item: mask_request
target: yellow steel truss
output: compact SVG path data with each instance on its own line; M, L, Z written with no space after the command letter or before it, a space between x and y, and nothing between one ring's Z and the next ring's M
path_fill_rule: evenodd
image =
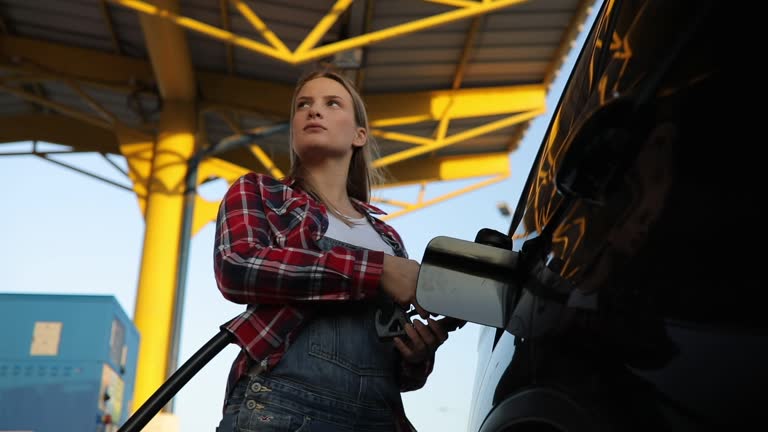
M116 55L15 37L0 36L0 51L19 60L16 64L0 66L16 74L0 82L0 90L48 108L78 122L66 124L89 124L120 135L120 150L128 161L140 205L144 207L146 185L152 158L152 125L129 127L88 96L83 87L105 88L125 93L137 90L128 84L138 78L145 80L157 80L161 83L174 82L176 89L162 83L161 88L170 100L183 100L190 97L191 88L198 85L204 98L198 105L199 112L216 112L229 124L234 134L242 133L228 116L233 112L262 113L285 118L288 114L287 108L275 108L274 100L288 100L292 88L288 86L210 73L181 73L190 80L181 87L172 68L174 62L185 63L170 55L159 57L152 63ZM516 86L387 94L365 94L375 135L381 138L411 144L415 147L382 158L375 162L377 166L387 166L391 170L411 158L531 119L544 111L545 89L542 85ZM93 109L87 112L56 102L11 85L17 81L38 82L54 81L64 83L74 90ZM501 119L447 137L450 120L507 115ZM440 121L434 136L416 136L395 131L390 128L426 121ZM287 161L274 162L259 145L255 143L249 147L266 171L280 177L287 166ZM10 122L0 133L0 140L43 139L39 137L24 136L23 130L40 132L41 128L26 128L24 122ZM78 148L102 151L114 145L84 145L91 140L83 139L75 144ZM472 168L476 177L498 174L479 163ZM409 173L426 173L429 161L409 165ZM129 134L144 144L140 146L124 144ZM459 66L454 87L461 81L461 71ZM453 180L451 176L444 175L432 180ZM160 47L156 51L173 52L178 50ZM38 120L49 124L53 121L46 116ZM92 140L103 143L115 142L115 138L108 140ZM262 98L251 98L249 94L261 94ZM47 140L58 141L54 133ZM70 62L70 58L79 58L80 62ZM408 100L409 104L400 104L400 100ZM65 130L55 126L52 130Z
M181 27L289 64L300 64L316 60L347 50L364 46L468 18L490 13L526 1L522 0L462 1L444 1L439 3L456 6L457 9L425 18L379 30L318 47L315 46L330 29L339 17L352 4L354 0L337 0L330 10L315 26L292 53L257 15L241 1L235 0L236 8L271 45L268 45L197 20L179 15L175 10L139 0L107 0L110 2L149 16L165 19Z

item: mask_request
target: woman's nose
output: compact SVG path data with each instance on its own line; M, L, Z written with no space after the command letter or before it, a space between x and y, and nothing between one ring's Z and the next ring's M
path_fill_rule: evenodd
M311 107L311 108L308 109L308 117L310 118L321 117L321 116L320 112L316 109Z

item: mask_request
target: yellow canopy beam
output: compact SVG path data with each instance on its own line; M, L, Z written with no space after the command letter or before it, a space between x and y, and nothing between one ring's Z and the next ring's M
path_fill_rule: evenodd
M153 5L143 1L135 0L107 0L113 3L131 9L141 14L154 17L165 20L178 26L210 37L221 41L226 42L257 53L286 62L290 62L292 57L290 53L284 53L273 47L253 40L245 37L239 36L231 32L191 18L181 16L175 11Z
M194 72L185 33L183 29L159 17L145 14L141 14L139 17L155 78L160 90L161 94L166 101L171 100L183 102L194 102L196 97L196 89ZM156 5L166 10L177 11L179 7L178 0L153 0Z
M164 20L175 25L204 35L263 55L289 64L296 65L324 58L346 50L361 47L469 18L493 12L528 0L501 0L477 2L467 2L457 9L346 39L318 47L315 46L352 2L352 0L338 0L327 14L322 18L293 52L286 52L277 42L277 36L266 38L273 46L268 45L197 20L179 15L177 10L165 6L164 2L158 5L139 0L108 0L112 3L136 11L145 16ZM240 10L265 38L273 33L253 11Z
M507 174L496 176L442 195L438 197L425 201L423 199L423 194L420 194L419 199L416 203L406 205L403 209L386 215L381 218L384 220L390 220L408 213L422 209L429 206L434 205L459 196L502 181L507 179L510 176ZM374 198L373 202L381 202L387 204L397 205L396 201L392 201L381 198Z
M97 127L109 130L113 130L119 126L127 133L146 138L150 135L142 131L131 128L118 121L116 117L107 111L97 102L75 85L73 91L79 95L90 106L94 109L99 116L95 116L64 104L58 103L42 96L13 87L5 85L0 81L0 92L5 92L13 95L19 98L53 110L63 115ZM111 121L103 118L104 117L111 118Z
M115 153L118 147L118 141L113 131L77 119L54 114L46 114L37 113L33 114L0 115L0 142L42 141L70 146L80 151L87 151Z
M133 83L137 81L150 84L155 82L155 77L150 63L144 60L104 52L91 49L81 48L39 40L4 35L0 35L0 67L36 75L44 70L56 76L71 78L84 83L111 88L126 92L133 91L136 87Z
M470 7L476 5L477 2L474 0L424 0L428 3L433 3L440 4L448 6L463 7Z
M468 89L408 92L396 93L368 93L363 95L367 106L372 127L380 128L441 119L447 108L451 106L451 119L456 119L496 115L543 109L546 103L545 87L538 85L519 85ZM277 103L273 101L289 101L293 90L293 86L234 77L221 74L200 73L198 77L205 104L204 109L217 110L229 107L287 118L289 114L290 107L288 103ZM255 99L254 94L260 95Z
M44 107L49 108L59 113L73 118L85 123L108 130L113 128L113 125L106 121L93 115L50 100L44 97L2 84L0 84L0 92L8 93L24 100L32 102Z
M421 92L378 94L366 94L365 98L372 127L378 128L429 121L439 121L450 107L450 119L456 119L497 115L543 109L546 104L546 93L543 86L535 85L521 85L519 86L505 86L470 89L444 90Z
M494 175L508 175L510 171L509 153L491 153L486 154L410 160L386 167L391 179L384 187L401 186L425 182L457 180Z
M266 25L243 0L232 0L236 8L243 16L261 35L267 41L277 50L285 54L291 53L290 51L278 36L272 31Z
M383 29L325 45L303 53L294 53L293 63L298 64L320 59L347 50L365 46L424 30L447 24L464 19L489 13L517 4L522 3L528 0L496 0L491 2L480 2L458 9Z
M328 13L322 18L320 20L295 50L295 54L303 54L315 47L322 38L330 29L337 20L340 15L344 13L351 4L352 4L353 0L337 0ZM291 60L295 61L295 57Z
M428 144L415 147L382 157L373 162L373 167L381 167L389 165L427 153L464 141L523 122L528 121L543 113L543 108L514 115L452 135L443 139L436 139Z
M99 6L102 17L107 26L112 44L113 49L116 54L122 54L122 50L120 44L115 28L114 21L109 11L105 0L99 0Z
M440 120L447 108L451 105L451 119L497 115L541 109L545 106L546 88L540 85L522 85L469 89L392 93L369 93L364 95L373 127L382 128L399 125ZM156 80L152 65L147 61L86 49L76 48L24 38L0 36L0 58L20 58L17 64L0 63L0 68L11 69L39 76L40 68L33 68L30 64L41 64L54 77L70 78L84 84L120 89L127 93L134 90L136 80L152 85ZM290 108L288 102L294 88L290 85L234 77L220 73L198 72L196 78L200 87L202 110L240 110L270 115L283 119L288 117ZM185 83L185 92L189 92L189 83ZM31 63L26 67L25 58ZM287 101L277 104L273 101ZM173 76L166 79L172 82Z

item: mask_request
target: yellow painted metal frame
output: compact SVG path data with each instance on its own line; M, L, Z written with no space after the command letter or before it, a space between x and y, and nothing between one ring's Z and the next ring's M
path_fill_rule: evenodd
M135 409L147 400L169 376L169 369L176 361L171 354L173 331L175 327L174 319L176 311L181 305L177 304L177 273L182 231L182 217L184 205L184 188L188 162L194 151L196 114L189 104L178 102L165 104L161 115L160 130L155 143L147 192L145 216L146 224L134 318L135 323L141 334L141 342L133 403Z
M116 117L101 106L94 100L77 87L72 88L90 106L94 109L99 117L53 101L47 98L13 87L8 86L0 82L0 91L15 95L20 98L37 104L44 107L49 108L63 115L106 130L115 130L116 127L121 127L126 133L130 133L140 137L147 137L150 135L145 132L128 127L119 122Z
M235 2L238 10L271 45L268 45L194 19L182 16L169 8L165 8L139 0L107 0L112 3L138 12L142 14L167 20L181 27L224 42L234 45L289 64L297 65L320 59L344 51L360 47L472 17L482 15L524 2L527 0L500 0L477 2L466 1L462 2L451 2L457 9L339 41L318 47L315 46L330 29L341 14L352 4L352 0L337 0L331 9L315 26L292 53L284 44L253 11L239 1Z
M276 162L257 144L253 143L248 146L249 149L254 156L270 175L275 178L282 178L286 175L279 168ZM237 124L225 113L220 112L216 112L224 121L235 135L241 135L244 133ZM210 172L209 176L213 176L215 174ZM234 180L227 177L230 182ZM203 179L208 177L201 176ZM253 133L258 131L249 131Z
M80 48L75 48L18 37L0 36L0 52L10 58L19 58L19 64L0 64L0 68L31 81L67 81L91 87L103 88L127 94L139 88L129 84L136 80L151 84L156 79L150 63L142 60ZM545 107L546 87L541 85L522 85L493 87L478 89L464 89L377 94L364 94L372 127L383 128L443 119L449 106L451 119L456 119L508 114L538 109ZM275 105L274 100L290 100L292 86L240 78L218 73L198 72L194 78L202 96L199 109L205 111L241 112L287 118L289 113L289 103ZM260 94L262 98L252 98L252 94ZM401 100L408 100L408 104L402 104ZM72 63L72 58L82 59Z
M145 402L176 369L178 343L177 332L180 321L183 293L178 287L181 252L185 206L186 179L190 161L197 147L198 128L197 85L186 36L180 27L153 15L140 15L140 21L154 74L163 99L163 106L154 143L146 190L144 246L134 316L134 321L141 334L141 338L133 403L135 409ZM178 0L154 0L166 10L179 10ZM122 143L121 151L141 149L147 145L134 147L127 143Z
M16 115L0 116L0 143L5 142L37 141L50 142L73 147L79 151L94 152L100 151L105 147L117 148L117 139L113 131L73 117L42 114L14 114Z
M132 82L154 83L155 79L151 63L140 59L107 53L85 48L75 47L27 38L4 35L0 35L0 52L14 62L0 64L0 68L9 71L47 77L56 80L70 78L80 83L104 88L123 93L128 93L136 89Z
M375 161L377 166L387 166L390 170L404 164L408 159L528 120L544 110L545 92L544 87L535 85L478 89L459 89L462 73L459 65L454 82L454 90L375 95L366 95L374 128L373 133L379 137L417 145L418 146ZM145 132L133 129L117 122L113 115L93 101L78 87L82 81L90 85L113 87L121 78L98 80L83 69L75 69L70 65L59 64L55 59L63 60L73 53L72 48L52 46L34 41L10 37L0 37L3 50L10 48L11 53L23 48L33 59L33 66L18 65L16 79L32 81L39 80L55 80L64 82L93 108L97 115L79 111L5 84L12 80L7 77L0 85L0 89L68 116L116 133L120 138L120 151L128 159L129 171L143 213L146 208L147 181L151 177L152 137ZM238 103L238 95L255 92L288 99L291 87L257 82L207 73L199 73L204 94L212 94L221 99L233 99ZM87 50L75 49L80 57L84 55L92 57L87 63L90 70L96 69L117 71L118 77L122 70L141 71L148 76L149 64L104 53L92 53ZM445 135L451 120L515 112L521 112L497 121L449 136ZM434 137L423 137L405 134L385 129L400 125L429 120L440 120ZM281 178L283 172L258 144L252 144L249 149L270 174ZM422 175L430 170L428 160L408 165L410 174ZM236 133L240 133L234 121L220 111L216 111ZM476 177L491 174L480 164L473 167ZM37 61L43 52L47 53L47 63L40 67ZM68 74L58 75L52 72L57 67L65 68ZM201 112L210 111L212 105L201 105ZM454 176L448 175L433 180L451 180ZM407 107L396 101L408 99ZM224 106L222 110L232 112L237 110ZM116 68L109 68L116 62L120 65ZM466 45L461 57L466 57ZM85 76L85 81L77 78ZM194 85L189 83L187 89Z
M418 200L414 203L408 203L382 198L374 197L371 201L386 204L396 206L402 209L382 217L383 220L389 220L404 215L447 200L488 186L505 180L509 178L509 174L503 174L479 182L426 201L423 199L426 184L422 184L421 191Z
M410 135L389 133L378 130L373 131L373 135L404 142L414 142L420 146L401 151L397 153L382 157L373 162L373 166L378 167L382 167L427 153L433 152L445 147L464 141L501 129L530 120L543 113L544 109L539 109L518 114L458 133L449 137L445 137L443 131L442 136L435 139L428 139Z
M475 19L468 35L456 73L452 90L365 96L369 106L374 135L382 138L418 145L413 148L374 161L376 166L395 168L411 158L531 119L544 111L545 89L540 85L482 89L459 89L465 64L479 22ZM114 123L114 117L96 104L91 102L99 117L91 116L5 85L1 89L105 129L119 129L121 151L129 161L130 172L142 211L146 205L147 183L151 175L152 149L145 136L139 136L139 143L125 141L130 128ZM217 99L239 102L237 96L252 92L243 90L256 85L258 93L286 99L291 91L291 87L202 73L199 77L203 93L214 96L201 108L202 112L220 107L232 112L238 111L218 104ZM189 99L195 82L192 72L183 74L184 80L172 80L169 74L179 64L189 64L186 55L182 58L157 55L153 60L154 74L162 83L175 82L178 90L168 90L167 84L162 85L168 98ZM329 14L314 28L292 55L310 52L319 40L351 2L342 0L336 3ZM232 0L235 7L275 49L285 54L288 49L243 1ZM514 112L518 113L497 121L446 137L450 120L455 119L495 115ZM51 47L55 58L64 59L71 56L73 48L42 46L39 42L7 37L3 43L20 44L28 54L45 50L47 60L51 65ZM389 37L418 30L425 25L438 25L468 16L476 16L465 11L459 14L440 15L427 21L421 20L414 26L404 25L389 30L393 33L377 33ZM438 119L439 124L433 137L421 137L384 129L390 127ZM134 2L123 3L151 10L150 17L170 19L178 24L188 22L170 11L171 2L165 2L166 8ZM279 178L283 173L258 144L253 144L249 148L266 170ZM91 85L120 80L101 80L83 70L71 71L65 78L73 89L78 81L71 76L86 77ZM103 63L102 69L125 70L125 67L109 68L109 64L122 59L99 53L88 54L104 60L86 63L92 72L94 64ZM147 77L148 64L126 58L132 71L140 70ZM153 30L152 26L162 26L161 20L143 24L149 37L171 29ZM440 2L467 9L480 7L480 2ZM428 162L420 160L418 164L408 164L412 172L425 173ZM186 52L176 49L165 47L154 48L149 52ZM486 175L488 171L475 164L473 171L475 176ZM242 105L244 108L264 112L266 107ZM496 8L516 2L493 2ZM451 180L453 175L444 175L433 180ZM410 103L405 107L396 101L408 99ZM207 218L196 217L196 226ZM87 94L77 91L88 103ZM236 123L227 118L227 123L231 126ZM287 116L287 111L273 114ZM379 39L368 36L371 43ZM471 9L476 12L491 10Z

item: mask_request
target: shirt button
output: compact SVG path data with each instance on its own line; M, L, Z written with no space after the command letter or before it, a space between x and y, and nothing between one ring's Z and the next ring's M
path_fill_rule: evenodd
M254 392L259 392L261 389L261 384L257 382L251 385L251 391Z
M246 403L246 408L250 410L251 410L255 409L257 405L256 401L252 400L248 400Z

